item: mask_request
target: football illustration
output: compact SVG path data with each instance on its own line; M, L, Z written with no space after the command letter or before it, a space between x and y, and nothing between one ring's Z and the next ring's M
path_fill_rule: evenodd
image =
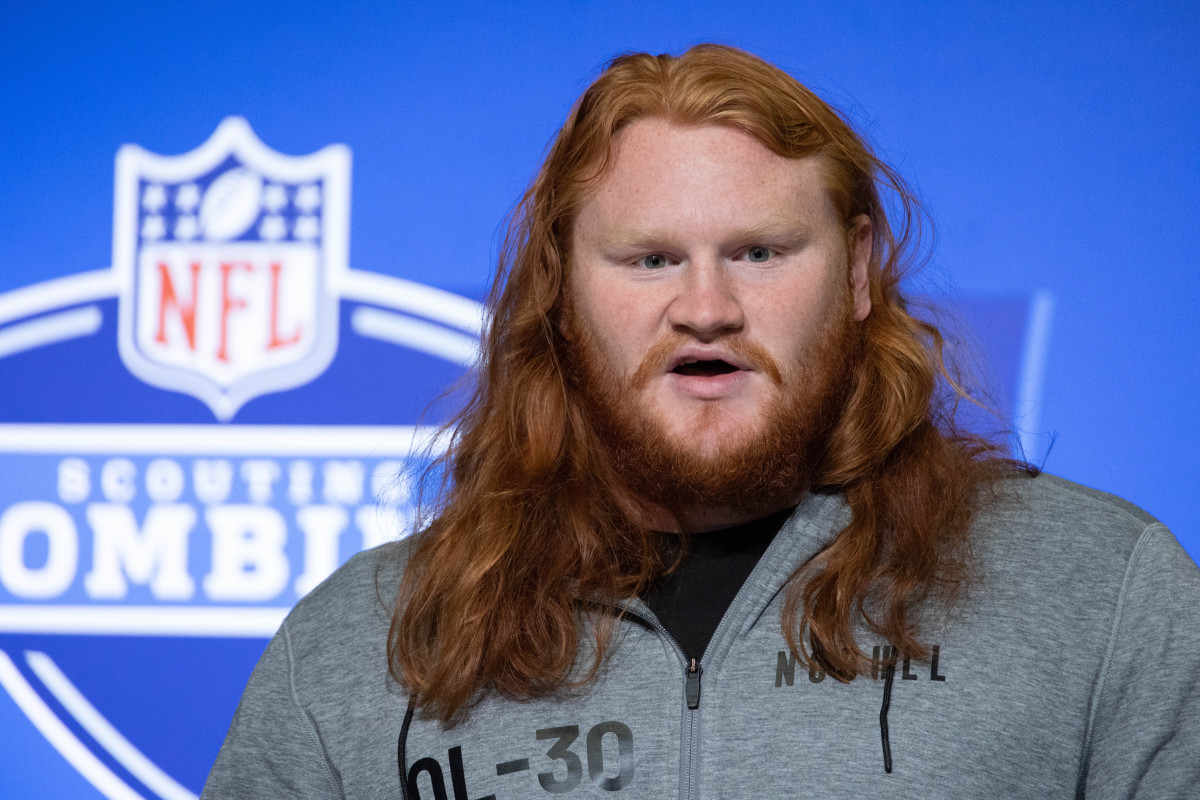
M207 240L224 241L236 238L245 232L257 219L260 213L263 180L256 172L244 167L237 167L227 171L215 179L205 192L199 210L199 220L202 233Z

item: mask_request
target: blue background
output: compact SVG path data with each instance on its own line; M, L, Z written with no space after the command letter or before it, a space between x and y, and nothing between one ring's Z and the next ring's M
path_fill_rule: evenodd
M502 218L519 196L571 102L608 58L628 48L675 52L702 40L722 41L756 51L800 78L846 112L915 186L932 211L938 235L934 260L915 286L950 300L1017 302L1046 289L1056 302L1036 437L1047 471L1124 495L1169 524L1194 557L1200 557L1200 514L1189 494L1199 482L1200 268L1194 249L1200 222L1200 8L1194 3L1093 4L1089 3L713 3L672 1L659 3L337 4L279 3L80 4L42 3L0 9L0 291L110 265L114 157L123 142L171 155L193 149L228 115L245 115L263 142L284 153L305 154L337 141L353 150L350 267L414 280L479 297L488 283ZM0 795L18 786L50 796L95 797L95 791L74 773L50 773L36 764L66 768L45 742L30 740L25 757L4 756ZM14 730L16 709L0 695L0 730Z

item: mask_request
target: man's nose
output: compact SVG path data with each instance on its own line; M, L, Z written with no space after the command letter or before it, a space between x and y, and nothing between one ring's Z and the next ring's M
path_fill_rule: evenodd
M687 265L680 279L677 293L668 309L668 320L675 329L703 338L711 337L742 328L744 321L744 314L738 295L735 276L731 274L730 266L721 259L705 257L692 260Z

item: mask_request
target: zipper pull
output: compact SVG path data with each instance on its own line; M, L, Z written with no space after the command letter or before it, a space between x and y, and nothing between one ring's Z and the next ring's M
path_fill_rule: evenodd
M698 708L700 697L700 681L702 670L696 658L692 658L686 673L686 695L687 707L694 710Z

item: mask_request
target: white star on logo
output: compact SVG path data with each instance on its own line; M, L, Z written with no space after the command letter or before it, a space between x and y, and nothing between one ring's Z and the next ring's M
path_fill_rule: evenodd
M148 216L144 219L141 230L141 234L144 239L151 240L157 240L163 238L166 232L165 225L162 217L156 215L152 216Z
M262 199L262 205L268 212L275 213L279 212L288 203L287 193L284 186L277 184L269 184L264 191Z
M185 215L178 218L175 224L174 231L174 238L180 240L192 240L198 235L198 225L196 217L191 215Z
M259 235L261 239L268 241L277 241L283 239L286 235L286 226L283 218L277 215L265 216L259 226Z
M166 204L166 193L164 187L159 184L149 184L145 190L142 199L142 205L145 210L153 213L161 209Z
M320 234L320 227L319 220L314 216L301 216L296 221L293 231L295 238L302 240L312 240L317 238Z
M314 184L309 184L301 187L297 192L295 199L295 204L301 211L310 213L316 210L321 204L321 195L320 188Z
M198 206L200 202L200 193L199 188L195 183L190 183L179 186L175 198L175 205L180 211L187 212L194 211Z

